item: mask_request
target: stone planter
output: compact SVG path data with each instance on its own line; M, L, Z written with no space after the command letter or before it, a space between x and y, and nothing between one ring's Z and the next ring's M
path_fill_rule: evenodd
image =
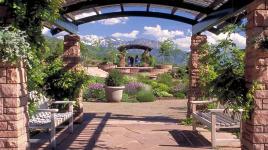
M165 69L172 70L173 66L171 65L157 65L156 68L159 69Z
M144 64L143 62L142 67L149 67L149 64L145 63Z
M116 65L112 64L102 64L98 66L99 68L105 71L109 72L111 70L116 68Z
M123 94L123 89L124 91L125 86L114 87L110 86L106 86L105 89L106 100L109 102L121 102Z

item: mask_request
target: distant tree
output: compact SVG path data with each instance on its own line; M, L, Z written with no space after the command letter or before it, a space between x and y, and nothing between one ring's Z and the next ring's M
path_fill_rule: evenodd
M170 58L175 49L175 45L173 41L169 39L166 40L162 42L161 43L159 52L160 56L161 58L162 56L162 64L166 64L171 63L171 59Z

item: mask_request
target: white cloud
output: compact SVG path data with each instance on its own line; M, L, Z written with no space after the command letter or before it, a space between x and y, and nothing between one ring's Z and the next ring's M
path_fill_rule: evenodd
M168 39L173 39L178 36L184 36L184 32L179 30L173 30L173 31L161 29L163 28L159 25L158 25L154 27L146 26L144 28L145 31L144 32L145 35L150 35L156 38L157 40L162 41Z
M74 16L75 18L75 20L77 20L88 17L97 15L96 12L85 12Z
M100 23L104 25L111 25L122 24L126 24L126 22L127 22L129 18L127 17L121 17L117 18L114 18L106 19L98 21L98 23Z
M243 48L247 47L246 46L246 37L245 37L238 33L233 33L232 35L231 33L230 40L231 38L234 42L235 43L236 43L238 47ZM224 34L222 33L218 35L216 35L210 32L206 32L203 34L207 35L207 38L209 43L213 43L213 44L217 42L219 40L221 40L227 37L227 34Z
M178 38L173 40L174 42L177 46L177 48L178 48L185 51L189 51L190 50L191 40L191 36L184 36L186 37Z
M139 31L135 30L131 31L133 32L127 33L119 33L119 32L112 34L112 37L121 38L137 38L137 36L139 33Z
M46 36L52 36L50 32L50 29L48 28L44 27L42 31L42 34Z

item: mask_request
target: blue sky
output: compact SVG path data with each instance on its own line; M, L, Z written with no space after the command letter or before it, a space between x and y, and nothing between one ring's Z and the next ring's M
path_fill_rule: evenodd
M82 37L90 36L94 36L96 38L113 37L124 40L133 40L138 38L142 38L155 40L162 41L166 39L172 39L177 46L179 48L188 52L190 47L191 41L191 30L192 26L182 23L165 19L154 18L146 17L122 17L120 18L114 18L87 23L79 26L79 30L78 34ZM235 34L230 37L242 48L246 47L245 46L246 40L243 34ZM208 42L215 43L216 41L225 37L223 34L219 35L215 35L209 32L204 32L208 37ZM43 34L47 34L49 32L46 30L44 30ZM58 36L65 34L66 33L60 33Z
M155 27L159 24L163 30L175 31L177 30L186 32L191 29L191 26L183 23L178 22L165 19L154 18L146 17L125 17L123 18L115 18L114 22L109 20L105 22L103 21L99 21L94 23L90 23L84 24L79 26L79 34L83 35L87 35L92 34L102 36L110 36L115 33L117 32L122 33L130 33L135 30L140 32L139 33L137 37L138 38L144 38L155 39L155 37L153 36L148 35L144 35L144 27Z

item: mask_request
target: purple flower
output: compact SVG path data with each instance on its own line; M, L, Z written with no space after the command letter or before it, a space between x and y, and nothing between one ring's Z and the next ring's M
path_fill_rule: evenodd
M134 94L146 86L142 83L138 82L131 82L129 83L125 86L125 88L126 92L132 94Z
M103 90L104 88L104 84L100 83L93 83L89 85L89 89L92 90Z

